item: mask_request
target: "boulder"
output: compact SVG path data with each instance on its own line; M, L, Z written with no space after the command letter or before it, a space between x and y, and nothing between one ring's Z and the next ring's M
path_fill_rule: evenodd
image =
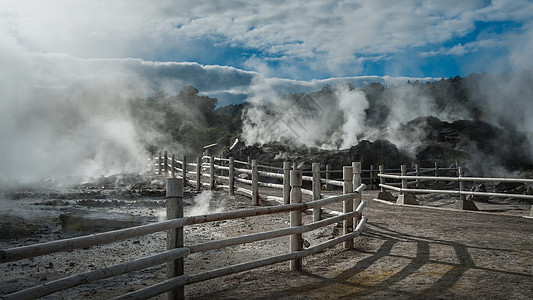
M381 200L389 201L394 202L396 201L396 197L393 196L390 192L386 192L380 191L378 194L377 198Z
M416 196L412 193L406 193L408 194L403 194L399 195L397 199L396 204L402 204L415 205L419 205L419 203L417 200Z
M466 200L471 201L475 200L476 201L484 202L488 202L490 198L491 197L486 196L468 195L466 198ZM487 192L487 190L485 184L481 183L482 184L474 185L471 189L471 191L474 192Z
M105 212L107 213L72 212L74 213L62 214L59 217L62 229L65 231L100 232L114 230L141 225L142 223L139 217L127 214L115 213Z
M524 183L514 182L499 182L494 188L494 192L499 193L512 193L521 194L527 191L527 187Z

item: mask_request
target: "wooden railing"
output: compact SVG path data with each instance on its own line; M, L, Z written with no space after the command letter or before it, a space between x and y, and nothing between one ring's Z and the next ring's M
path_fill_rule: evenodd
M224 158L204 155L197 158L197 161L202 161L202 163L186 163L186 158L184 155L182 161L176 159L174 154L170 158L166 152L159 152L155 162L156 173L159 175L167 174L172 177L175 174L183 176L183 162L185 162L187 170L187 174L196 174L189 169L194 168L197 176L201 165L204 170L210 170L210 161L211 157L216 161L225 163L226 166L213 165L218 170L229 170L230 158ZM320 178L323 184L323 189L327 190L330 185L342 187L342 182L331 177L340 177L338 174L342 175L343 169L331 169L330 165L326 163L324 171L320 169L302 170L303 177L305 181L312 181L311 176L304 176L307 174L324 174L324 178ZM367 185L367 189L379 188L378 184L373 185L379 181L378 172L385 172L392 174L401 174L401 168L385 168L381 164L377 170L374 165L370 165L370 169L361 169L361 181ZM416 175L431 173L440 176L443 171L454 171L458 176L458 163L451 167L440 167L436 161L433 167L421 167L417 164L413 163L411 168L407 168L407 175ZM240 165L239 172L250 174L249 180L251 180L251 174L253 158L248 157L247 161L234 160L234 164ZM289 164L287 166L279 167L269 166L269 165L257 163L257 167L265 169L272 174L279 172L284 173L296 166ZM203 174L204 177L209 177L209 174ZM309 193L309 191L304 191L304 193Z
M379 174L380 182L379 186L383 192L389 190L399 192L398 203L402 204L403 197L408 194L426 194L430 193L454 195L461 197L456 204L457 208L465 209L468 207L475 207L472 201L467 199L468 195L474 196L493 197L502 197L533 200L533 195L490 192L478 192L465 189L465 182L501 183L506 182L533 184L533 179L515 178L497 178L475 177L465 177L463 168L459 167L457 177L443 176L421 176L418 172L414 175L409 175L405 164L401 168L401 174L385 174L382 169ZM426 189L419 188L422 181L427 181L458 182L458 190ZM386 179L398 180L401 183L387 183ZM414 185L415 188L409 187Z
M367 219L362 213L367 201L361 201L361 193L366 187L361 181L361 172L360 163L355 162L350 166L343 167L343 181L330 180L328 184L343 185L343 195L327 196L320 194L320 183L325 182L317 176L316 166L313 176L302 176L302 170L289 169L290 163L284 163L284 168L276 168L258 164L256 160L250 163L226 159L216 159L212 157L205 157L197 160L196 164L186 163L186 156L180 161L166 155L159 158L156 166L158 173L168 174L166 194L167 198L167 221L90 235L0 250L0 263L11 262L61 252L105 244L167 230L167 250L158 254L62 278L6 295L0 296L3 299L36 299L66 289L105 278L112 277L164 263L167 265L167 280L152 286L121 296L115 299L146 299L166 292L168 299L184 299L184 286L190 284L281 262L290 261L290 270L302 270L302 258L343 242L346 248L352 248L354 244L353 239L362 232ZM183 261L188 255L245 243L250 243L290 235L289 253L226 267L197 274L184 274ZM184 246L183 227L196 224L279 213L290 212L290 227L282 229L252 234L197 244ZM198 190L202 185L228 189L231 195L236 191L252 195L252 205L259 205L261 198L279 201L281 205L258 207L247 209L206 215L183 217L183 188L188 182L194 184ZM302 233L343 221L343 235L305 249ZM259 186L283 190L283 197L273 197L265 194L259 195ZM313 222L303 225L303 213L306 209L314 211ZM336 203L343 203L343 212L336 212L322 207ZM258 181L261 176L283 181L283 185ZM301 187L304 180L313 180L313 190L306 190ZM245 179L235 176L236 172L250 175L251 179ZM313 200L304 202L302 194L313 195ZM235 186L235 182L249 184L251 189ZM216 174L216 170L227 172L228 176ZM259 168L273 170L284 173L278 173L259 170ZM217 181L227 181L227 185L216 185ZM208 184L200 180L206 175L209 179ZM195 176L196 181L189 180L188 175ZM245 165L245 168L236 168L235 164ZM176 174L181 172L182 178L175 178ZM195 167L196 171L189 171L189 167ZM205 174L202 170L208 170L210 174Z

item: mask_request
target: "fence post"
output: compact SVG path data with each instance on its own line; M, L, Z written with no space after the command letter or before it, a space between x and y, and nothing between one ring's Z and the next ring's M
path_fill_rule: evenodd
M434 162L435 170L435 177L438 177L439 172L438 171L438 162L436 161ZM437 183L437 180L435 180L435 183Z
M158 175L162 175L162 155L160 151L158 154Z
M328 172L332 169L331 168L329 164L326 164L325 168L326 172L325 175L325 177L328 181L330 178L330 172ZM327 182L325 185L325 189L326 191L329 190L329 186Z
M250 170L252 170L252 161L250 156L247 156L247 168ZM252 175L249 174L248 177L248 179L252 180L250 179L252 179Z
M321 184L320 167L319 163L312 163L312 177L313 179L312 184L313 200L318 200L321 198L320 189ZM321 209L320 207L317 207L313 208L313 221L316 222L320 220L321 218Z
M175 178L175 167L174 169L175 156L176 155L172 154L171 159L171 177L174 178Z
M353 174L353 170L352 166L343 166L343 194L348 194L353 193L353 185L352 180ZM343 221L343 234L345 235L351 233L353 230L353 219L350 218ZM351 200L345 200L343 203L343 213L347 213L353 211L353 199ZM353 247L353 239L350 239L344 242L344 247L348 249Z
M462 193L465 189L464 181L459 181L460 201L461 199L462 201L466 200L466 195L462 194ZM458 177L463 177L464 175L464 171L462 167L459 167L458 170Z
M382 174L384 173L384 165L379 165L379 173ZM380 178L380 184L385 184L385 178L381 177ZM381 187L381 192L385 192L385 188L383 187Z
M234 159L232 155L230 158L229 156L229 170L228 174L229 178L229 195L232 196L234 195Z
M201 179L202 173L201 175L202 167L202 157L197 157L196 175L196 189L198 192L201 188Z
M167 178L167 187L166 192L167 204L166 206L167 220L179 218L183 218L183 185L180 178ZM183 247L183 227L179 227L167 231L167 250ZM184 270L183 257L175 260L171 261L166 264L166 268L167 280L184 274ZM185 298L184 287L182 286L167 292L167 299L172 300Z
M402 178L401 180L401 184L402 190L399 195L396 202L398 204L400 204L419 205L415 195L411 193L404 191L404 189L408 189L408 183L407 178ZM405 165L401 165L401 175L406 177L407 173L407 166Z
M291 192L290 183L290 179L291 163L289 162L283 162L284 177L283 178L283 200L284 204L290 204L290 190Z
M164 153L164 170L165 176L168 176L168 155L166 150Z
M210 189L213 190L215 189L215 173L214 160L214 156L212 155L208 158L210 158Z
M361 162L352 162L353 176L353 185L352 192L356 190L362 183L362 179L361 174L362 170L362 166ZM354 199L353 206L353 210L356 210L360 203L361 203L362 197L361 193L359 193L359 195ZM354 219L354 226L358 223L359 219L360 218L356 217Z
M302 203L302 193L301 189L302 183L302 170L291 170L290 173L290 183L291 187L290 196L290 203L293 204L298 203ZM301 233L290 235L290 251L291 253L302 250L302 244L303 242ZM296 211L290 211L290 223L291 227L296 227L302 225L302 213L301 209ZM291 260L290 265L290 271L301 271L302 267L302 258Z
M466 210L478 211L479 210L476 205L471 199L467 198L465 194L461 193L465 191L465 187L464 182L460 180L459 182L460 200L457 200L454 206L455 209ZM461 167L459 167L458 170L459 175L458 176L459 178L464 176L464 169Z
M406 178L402 178L401 180L401 184L402 190L408 188L407 185L407 180ZM407 166L405 165L401 165L401 174L402 176L406 176L407 174ZM405 194L405 192L403 191L401 191L401 194Z
M370 170L369 174L370 180L369 185L371 189L374 189L374 180L373 176L374 172L373 173L374 167L374 165L370 165Z
M415 164L415 174L418 178L420 175L420 171L419 164ZM419 188L420 186L420 179L417 178L416 181L416 187Z
M252 204L255 205L259 205L259 198L258 183L259 179L258 172L258 165L257 160L252 160Z
M186 155L183 155L182 173L183 181L183 186L186 187L187 185L187 166Z

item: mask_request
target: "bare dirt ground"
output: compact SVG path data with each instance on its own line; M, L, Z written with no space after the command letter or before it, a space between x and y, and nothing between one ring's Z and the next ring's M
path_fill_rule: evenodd
M373 201L378 192L368 191L363 196L369 202L364 212L369 220L362 235L355 239L355 249L345 250L341 244L304 260L304 272L290 272L287 262L187 286L186 293L189 299L352 299L367 298L392 299L533 299L533 220L517 216L389 205ZM0 265L0 294L5 294L62 277L148 255L164 250L165 233L151 235L100 246L49 255ZM58 214L74 210L125 213L136 216L140 223L156 222L164 213L164 199L153 195L124 199L101 199L95 202L118 201L107 205L82 206L79 199L64 199L61 206L53 197L16 199L28 203L24 207L38 212L39 221L23 221L35 230L33 234L0 240L1 249L81 234L62 230L57 220ZM185 261L185 272L191 274L288 252L288 237L190 255ZM165 279L164 266L156 266L141 271L84 285L50 295L43 299L107 299L157 283ZM184 235L187 244L288 227L288 213L283 214L231 220L186 227ZM209 211L231 210L250 208L250 198L239 195L230 198L225 192L196 192L188 190L184 199L186 215L198 208ZM336 223L303 236L312 245L338 236L342 229ZM305 215L304 223L311 223L312 215ZM208 200L207 207L199 202ZM261 203L268 206L275 203ZM155 201L143 203L148 199Z

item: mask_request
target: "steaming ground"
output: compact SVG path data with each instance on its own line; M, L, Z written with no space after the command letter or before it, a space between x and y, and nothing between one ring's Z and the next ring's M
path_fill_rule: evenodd
M3 194L0 216L0 249L8 248L115 229L165 220L164 181L157 177L133 175L118 175L113 177L102 178L90 184L84 184L59 191L50 190L12 191ZM0 289L3 294L15 291L69 275L161 252L165 249L165 232L100 246L60 253L0 265ZM54 294L43 299L104 299L156 283L164 278L164 266L156 266L142 271L82 286L73 290ZM245 232L262 231L289 226L284 217L257 218L252 222L242 219L189 226L185 228L185 244L194 244L241 234ZM226 264L235 264L243 261L245 257L264 257L284 251L286 243L284 238L260 243L266 246L274 244L263 251L257 251L254 245L231 246L227 251L209 251L207 255L193 254L187 259L186 268L194 273ZM242 196L228 197L226 193L207 191L197 192L187 187L184 198L184 215L194 215L249 208L251 200Z
M340 245L304 260L304 273L288 272L288 264L284 263L187 286L186 292L189 299L255 298L265 299L328 299L356 297L378 299L405 298L450 298L461 299L484 298L505 298L528 299L533 281L531 262L533 258L533 242L530 232L532 220L514 216L493 215L390 206L372 201L378 192L368 191L362 195L369 202L364 214L370 219L364 232L356 241L356 250L347 251ZM149 176L133 181L131 176L120 175L59 192L48 190L10 192L5 194L2 207L2 229L8 223L20 225L28 230L6 239L3 231L0 248L14 247L90 233L92 229L77 226L69 230L62 229L60 215L86 213L91 216L112 216L113 222L126 215L143 225L163 219L165 210L163 180ZM165 247L165 232L103 245L9 263L0 264L0 289L4 294L73 274L161 252ZM288 252L288 237L251 244L246 244L190 255L185 261L186 272L192 274ZM213 240L289 227L288 213L216 222L184 227L185 244L201 243ZM74 289L53 294L43 299L107 299L160 282L165 279L164 266L156 266L141 271L80 286ZM210 191L197 192L187 187L184 199L186 215L251 208L250 198L238 195L229 198L226 192ZM304 235L304 239L314 245L338 236L342 229L337 223ZM445 201L426 201L428 205L445 206ZM312 214L304 214L304 223L312 222ZM123 183L136 182L133 186Z

